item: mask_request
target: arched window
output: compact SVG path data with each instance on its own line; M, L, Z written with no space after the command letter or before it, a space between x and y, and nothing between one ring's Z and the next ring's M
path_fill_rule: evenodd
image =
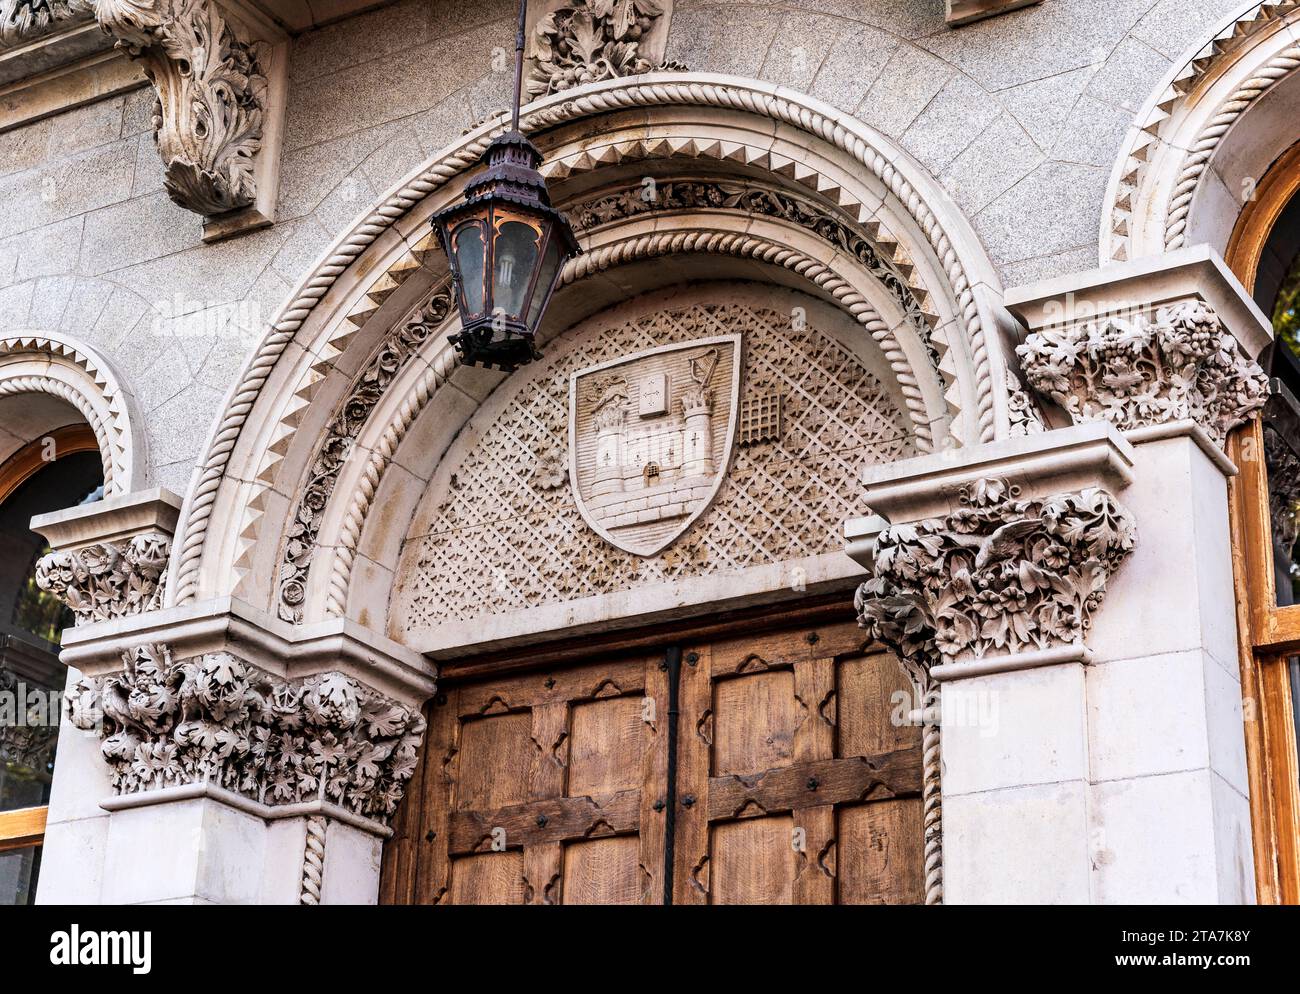
M54 431L27 444L0 465L0 905L33 902L66 672L57 655L62 630L73 622L64 604L38 588L35 581L35 562L49 550L42 538L27 527L32 516L101 499L103 492L102 462L90 428L80 425Z
M1259 359L1270 378L1270 395L1262 417L1237 431L1229 449L1241 473L1231 484L1234 542L1246 736L1250 773L1259 891L1282 903L1300 903L1300 766L1296 730L1300 723L1300 147L1299 143L1279 158L1259 185L1237 223L1227 250L1227 261L1274 327L1275 342Z

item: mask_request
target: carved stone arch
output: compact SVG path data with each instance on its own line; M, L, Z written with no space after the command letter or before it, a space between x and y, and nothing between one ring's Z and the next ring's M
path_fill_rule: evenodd
M1102 264L1160 255L1185 246L1207 243L1224 255L1237 218L1267 169L1298 137L1294 126L1300 101L1300 0L1252 0L1243 5L1211 34L1188 49L1148 99L1133 123L1113 169L1103 212L1099 253Z
M568 266L563 279L580 302L548 319L548 326L568 326L574 309L625 298L627 274L645 261L708 252L763 278L804 286L852 313L888 353L906 391L908 415L964 444L1008 433L1006 365L994 318L997 279L969 227L920 167L861 124L810 98L749 80L670 73L618 80L539 101L524 110L523 127L546 154L557 199L566 210L645 175L754 185L800 198L825 216L810 222L707 204L708 210L665 210L584 231L589 253ZM245 368L213 433L186 507L170 591L176 603L232 592L275 609L286 561L305 557L311 568L292 621L342 614L364 528L383 508L372 500L393 467L404 468L396 446L428 398L450 386L463 419L493 388L500 374L459 367L445 347L445 313L436 316L426 334L439 344L390 353L404 321L432 300L446 264L428 233L428 216L457 197L495 127L489 123L469 135L401 185L342 239L298 289ZM323 458L342 466L322 491L301 502ZM872 247L873 256L856 256L843 245L843 231ZM356 397L383 379L373 399ZM351 421L342 437L331 428Z
M17 446L68 423L68 416L84 421L94 433L102 459L105 493L109 496L131 492L145 487L147 464L142 423L136 411L134 396L124 387L109 363L89 346L61 333L41 331L20 331L0 334L0 406L10 399L32 394L48 399L48 403L25 403L22 417L6 418L6 424L24 424L26 438L0 438L0 462Z

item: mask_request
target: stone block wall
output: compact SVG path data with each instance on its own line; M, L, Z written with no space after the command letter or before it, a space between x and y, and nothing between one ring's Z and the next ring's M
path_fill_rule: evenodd
M0 134L0 329L62 329L109 355L139 398L147 427L151 481L181 494L223 398L264 327L318 256L384 191L471 125L509 102L514 0L403 0L301 36L293 41L277 221L272 228L205 246L198 217L170 203L151 136L152 93L145 89L106 99ZM1105 182L1139 105L1185 47L1240 5L1234 0L1110 0L1101 14L1094 0L1054 0L956 30L944 25L945 0L677 0L665 56L692 69L761 78L807 91L895 139L941 181L971 221L1008 286L1094 266Z

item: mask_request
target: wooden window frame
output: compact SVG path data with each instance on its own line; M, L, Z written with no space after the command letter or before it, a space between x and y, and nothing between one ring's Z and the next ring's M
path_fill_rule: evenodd
M51 440L54 446L55 460L72 454L89 451L100 452L98 442L90 426L82 423L65 426L43 434L14 453L0 467L0 505L50 461L45 458ZM43 844L49 806L43 805L0 812L0 853Z
M1300 605L1278 607L1273 558L1272 530L1262 417L1258 414L1229 438L1228 454L1239 471L1229 482L1230 519L1245 733L1258 902L1262 904L1300 904L1300 766L1287 657L1300 652ZM1238 220L1228 246L1226 261L1250 294L1254 293L1261 258L1272 231L1287 205L1300 189L1300 142L1278 159L1259 185Z

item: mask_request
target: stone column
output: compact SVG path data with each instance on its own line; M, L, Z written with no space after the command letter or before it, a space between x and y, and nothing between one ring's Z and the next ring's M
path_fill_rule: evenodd
M1142 537L1128 566L1118 574L1089 641L1096 661L1084 674L1089 768L1091 899L1103 903L1158 902L1254 903L1254 874L1226 481L1237 472L1222 450L1228 432L1256 414L1266 399L1267 381L1254 359L1271 340L1270 324L1217 256L1202 246L1012 291L1007 302L1030 332L1018 350L1028 385L1073 421L1102 420L1121 428L1134 449L1134 482L1123 497L1138 521Z
M1032 403L1048 430L871 470L863 499L878 517L849 523L849 553L873 571L858 597L863 623L897 650L916 678L940 689L939 723L942 736L942 887L949 903L1237 903L1255 900L1225 480L1235 471L1220 447L1228 432L1262 407L1266 382L1252 358L1269 340L1268 324L1215 255L1201 247L1008 293L1008 307L1025 323L1018 352Z
M1137 537L1132 515L1116 497L1132 480L1133 449L1109 425L1085 425L874 468L867 474L865 500L878 516L850 523L850 553L873 572L858 594L861 620L870 634L894 649L917 685L918 720L926 722L927 891L947 903L1086 902L1089 898L1087 843L1089 828L1088 771L1083 670L1092 657L1083 641L1112 575L1123 572Z
M30 524L58 550L38 563L37 583L63 600L73 611L79 627L156 609L162 602L170 545L182 501L169 491L155 489L110 498L97 503L38 516ZM108 768L101 757L99 737L73 727L65 714L61 718L37 896L40 903L93 903L99 899L109 827L109 813L99 803L112 794ZM83 677L79 670L69 668L64 699Z
M55 770L51 820L38 894L41 903L373 903L377 898L380 854L390 818L413 771L424 726L419 708L433 690L433 672L421 656L344 620L297 628L230 598L210 602L134 612L78 625L64 633L62 657L72 668ZM58 547L74 525L84 536L95 532L94 506L33 523ZM79 552L56 551L42 567L50 590L82 574L61 559Z

